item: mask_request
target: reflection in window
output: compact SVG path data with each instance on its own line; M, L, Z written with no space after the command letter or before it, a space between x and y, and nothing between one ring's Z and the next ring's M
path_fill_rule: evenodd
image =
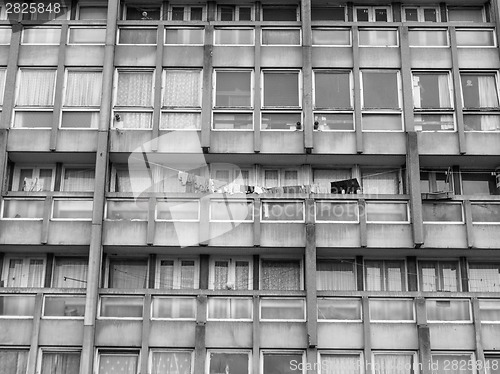
M461 29L457 29L456 32L456 38L457 46L462 47L495 47L495 38L493 30L479 30Z
M27 44L59 44L60 40L61 32L61 28L44 28L35 27L31 28L23 28L22 43Z
M263 107L300 107L299 94L299 71L263 71Z
M448 34L447 30L437 29L425 29L427 30L419 29L410 29L408 33L409 45L413 47L444 47L448 46Z
M52 219L67 219L78 220L82 219L87 220L91 220L92 218L93 201L89 199L90 200L85 200L81 199L77 200L61 199L54 199L53 206Z
M3 200L3 218L18 219L43 219L44 205L44 200L28 200L8 199Z
M196 315L196 298L180 297L176 298L172 297L153 297L152 306L152 317L162 319L195 319Z
M260 302L261 310L261 320L305 320L305 301L302 299L280 298L281 299L262 298Z
M349 29L317 28L312 28L312 45L324 45L347 46L351 46L351 34Z
M46 296L44 300L44 311L43 315L46 317L83 317L85 312L85 296Z
M265 290L298 290L302 289L301 269L300 260L277 260L263 259L261 263L260 285L260 289Z
M144 301L143 297L136 297L126 296L122 297L108 296L102 296L100 302L100 317L121 318L142 318L143 314L143 305Z
M148 202L145 200L130 201L124 200L108 200L106 208L107 208L107 214L106 218L110 220L141 220L146 221L148 218Z
M300 29L262 29L262 45L300 45L301 41L300 38Z
M263 373L297 374L297 368L303 366L303 357L302 353L283 352L281 353L269 353L263 352Z
M398 44L398 35L397 30L371 29L359 29L359 45L362 46L384 46L382 47L397 46Z
M214 37L215 45L254 45L254 33L253 29L227 28L216 28L214 31Z
M208 299L208 319L223 319L246 320L251 320L253 307L252 299L248 298L219 298L214 297Z
M170 45L202 45L204 40L204 30L196 28L176 28L178 29L170 28L166 28L165 44Z
M0 295L0 316L19 317L34 317L35 295Z
M493 114L464 114L464 121L465 131L500 131L500 116Z
M26 373L27 369L28 357L29 350L7 349L0 349L0 361L2 364L2 371L6 374L11 374L9 373L17 374Z

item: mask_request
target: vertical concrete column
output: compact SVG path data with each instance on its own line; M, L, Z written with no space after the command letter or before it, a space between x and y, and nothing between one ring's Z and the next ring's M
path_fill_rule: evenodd
M106 178L95 178L94 202L90 243L85 314L84 321L82 352L80 364L80 374L93 374L95 329L98 301L98 293L101 269L102 249L102 226L104 211ZM109 124L111 113L111 106L113 90L114 56L118 14L119 0L108 0L108 6L107 23L103 70L103 82L97 145L96 164L96 176L106 176L108 160L108 144Z
M367 247L367 222L366 207L366 203L365 199L361 198L358 201L359 214L360 234L360 241L361 247Z
M163 75L163 63L164 45L165 29L164 24L158 24L157 33L157 43L155 67L155 79L153 113L151 150L155 153L158 149L158 145L159 129L161 118L162 96L161 98Z
M432 360L431 353L430 336L430 332L429 328L427 324L427 320L425 302L424 298L419 297L415 299L417 327L418 335L418 344L419 348L418 352L419 358L419 362L421 366L420 374L432 374L431 366Z
M259 320L260 312L260 304L259 306L260 300L258 294L254 294L253 299L253 313L252 336L252 374L260 374L260 318Z
M32 328L32 333L30 343L30 348L28 357L28 361L27 374L35 374L36 370L38 346L40 327L40 322L42 313L43 299L43 293L38 293L35 298L34 312Z
M49 227L51 215L53 199L53 195L49 193L49 195L45 197L44 203L43 218L41 237L41 244L47 244L48 240Z
M210 147L210 143L212 107L212 95L213 89L212 85L213 65L213 41L214 27L210 22L215 20L216 6L215 2L211 1L208 4L208 23L205 29L205 36L203 56L203 86L202 90L201 137L201 145L204 152L208 152Z
M140 373L148 373L149 353L149 343L150 325L151 305L152 299L151 295L148 290L144 299L142 330L141 358Z
M357 290L359 291L363 291L364 289L364 273L363 256L356 256L355 259L356 274L356 278Z
M317 345L317 298L316 275L316 257L317 259L315 236L315 225L309 222L306 226L306 237L305 260L305 276L306 304L307 326L308 341L307 346L314 349Z
M148 213L147 234L147 240L146 238L147 245L153 245L154 241L155 230L156 220L155 222L156 197L154 196L149 196L148 201Z
M303 62L302 67L303 85L302 102L303 120L304 142L304 146L307 153L310 153L313 147L313 129L314 125L312 92L313 88L312 59L312 40L311 17L311 0L303 0L301 3L302 38L302 52Z
M254 213L253 234L253 243L255 247L256 247L260 246L261 230L261 218L260 214L261 210L261 206L262 202L259 198L255 198L254 203Z
M480 315L479 304L479 300L475 297L471 298L472 306L472 314L473 322L475 330L476 356L476 361L480 362L485 363L485 357L482 340L482 331ZM478 374L486 374L485 364L481 366L478 366Z
M420 170L418 149L417 134L413 131L409 131L407 134L407 143L406 166L408 181L408 188L410 196L410 211L413 234L414 247L419 248L424 242L424 238L422 208L422 203L420 185Z
M255 26L255 37L254 60L254 103L254 152L256 153L260 152L261 146L261 133L260 129L261 119L261 52L261 35L262 31L261 26L261 11L260 2L255 2L255 15L256 19Z
M367 296L363 296L362 299L363 328L364 347L363 349L366 368L372 368L373 362L372 364L371 334L370 315L369 304L369 300Z
M207 303L207 295L199 295L197 298L197 312L195 334L195 356L194 373L205 373L206 349L206 325Z
M467 243L468 248L473 248L474 246L474 232L472 218L472 208L471 201L467 199L463 201L464 216L466 229Z
M402 78L403 100L403 112L405 129L408 133L414 131L413 101L413 89L410 56L410 50L408 36L408 26L399 26L400 40L401 72Z
M360 65L359 40L358 35L359 35L359 31L357 26L352 26L352 42L353 64L354 95L354 119L355 123L356 145L356 149L357 153L363 153L363 148L362 118L361 95L361 88Z

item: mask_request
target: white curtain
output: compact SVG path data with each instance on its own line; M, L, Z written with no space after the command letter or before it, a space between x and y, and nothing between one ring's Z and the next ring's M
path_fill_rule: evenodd
M52 287L59 288L85 288L87 279L88 267L88 263L87 259L81 258L56 258L53 276Z
M110 269L110 281L109 288L127 288L131 289L142 288L146 288L147 284L147 261L128 261L111 261L109 271Z
M279 171L277 170L265 170L264 173L264 177L265 187L269 188L276 187L279 185Z
M500 292L500 264L490 263L479 264L469 263L469 292Z
M362 172L362 178L363 194L399 194L399 171L383 170L368 170Z
M17 106L53 106L55 81L56 70L45 70L21 69L19 77L19 88L16 103Z
M2 349L0 352L0 374L25 374L27 369L28 351L12 350Z
M133 106L148 107L152 107L153 72L147 71L148 72L130 71L120 71L118 77L117 94L116 105L129 107Z
M321 354L321 363L322 367L321 374L361 374L361 368L360 357L357 355L326 354L325 354Z
M194 287L195 271L195 262L192 260L181 260L180 263L181 263L181 267L180 282L179 288L182 289L193 289Z
M152 357L152 369L151 374L165 374L169 373L182 374L191 374L191 352L153 352Z
M215 261L214 272L214 289L218 290L219 289L226 289L228 283L229 277L229 262L227 261Z
M42 363L41 374L78 374L80 367L80 352L44 352L42 357Z
M102 78L102 72L69 71L68 73L66 87L65 106L78 107L99 106L101 100Z
M44 278L45 262L43 259L29 259L28 276L28 280L27 287L43 287L44 282Z
M64 191L78 191L83 192L94 191L95 168L86 169L82 169L72 168L70 169L65 169L64 182Z
M264 260L262 263L261 289L266 290L300 290L300 283L301 279L300 274L300 261L272 261Z
M437 291L437 276L436 274L437 270L435 265L431 264L421 264L421 277L420 281L421 283L421 287L420 291Z
M298 171L294 170L285 170L284 173L284 181L282 184L282 186L297 186L298 184Z
M144 191L150 187L152 182L148 170L134 170L130 173L128 169L116 169L116 192L132 192L132 185L138 191ZM131 182L131 178L134 178L133 185Z
M138 356L136 355L128 354L101 354L99 362L99 374L137 374Z
M413 355L409 354L374 354L374 365L376 374L413 374Z
M160 127L160 129L180 129L187 130L185 129L194 130L201 130L201 113L192 113L170 112L167 113L162 113Z
M450 108L452 107L450 90L449 85L449 81L448 74L440 74L436 77L438 77L439 99L439 107L442 108Z
M318 261L317 266L317 290L334 290L338 291L343 290L356 290L356 284L355 275L352 262L326 261Z
M478 83L479 105L482 108L496 108L499 106L497 90L496 89L495 76L478 76L477 79Z
M161 260L160 263L160 274L159 287L157 288L168 289L173 289L174 283L174 261L172 260Z
M167 69L165 77L165 89L162 106L167 107L172 107L195 108L201 106L200 100L201 80L201 75L199 70L173 70Z

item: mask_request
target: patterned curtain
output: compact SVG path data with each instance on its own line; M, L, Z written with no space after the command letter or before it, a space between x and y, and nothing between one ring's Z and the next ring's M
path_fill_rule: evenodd
M151 374L164 374L168 373L183 374L191 374L191 356L192 356L190 352L152 352L152 369Z
M152 105L153 72L149 71L145 72L133 71L120 71L118 77L118 83L116 105L119 106L132 107L130 106L149 107L153 106Z
M27 369L28 351L14 350L0 350L0 374L25 374Z
M235 264L235 289L238 290L248 290L249 288L249 282L250 278L249 269L249 263L246 261L236 261Z
M413 374L413 355L409 354L374 354L374 365L376 373L387 374Z
M300 290L300 261L276 261L264 260L262 263L261 288L265 290Z
M215 261L214 272L214 289L218 290L221 289L226 289L228 283L229 269L229 262L227 261Z
M201 75L199 70L175 70L167 69L165 77L165 89L162 106L167 107L198 108L201 107L200 97L201 87Z
M488 264L474 263L469 263L469 292L500 292L500 264L492 263Z

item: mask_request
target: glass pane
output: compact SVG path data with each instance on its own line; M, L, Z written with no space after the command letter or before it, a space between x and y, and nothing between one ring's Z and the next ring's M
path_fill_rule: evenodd
M297 290L301 289L301 275L300 260L262 260L262 272L260 281L261 283L261 289L268 290Z
M478 222L496 223L500 223L500 204L474 203L472 206L472 221L477 223Z
M201 96L200 92L202 84L200 70L183 70L165 69L165 85L162 106L172 108L178 107L183 108L197 108L201 107Z
M289 130L294 131L302 129L301 120L301 113L262 113L261 130Z
M127 5L126 10L126 20L161 20L161 7L157 6L150 5L142 6Z
M53 218L66 219L92 219L93 200L54 200L53 213Z
M302 202L262 202L262 217L263 221L302 221L304 218L304 206Z
M113 122L113 127L121 129L150 129L152 125L152 112L122 112L116 113L115 118Z
M494 34L492 30L457 30L456 32L457 46L478 47L482 47L495 46L495 41Z
M108 200L107 205L107 219L114 220L148 220L148 202L144 200L130 201L120 201Z
M85 312L85 296L77 297L67 296L63 297L55 296L46 296L44 300L44 316L56 317L83 317Z
M113 353L107 354L101 353L99 357L99 370L98 374L109 374L113 373L136 374L138 366L138 354L129 353L125 353L121 354Z
M496 115L471 114L470 114L464 114L464 121L465 131L500 131L500 116Z
M354 260L317 260L317 271L316 282L318 290L334 290L338 291L347 290L357 290L354 267Z
M119 44L156 44L157 33L156 29L119 29Z
M300 45L300 29L262 29L262 45Z
M70 28L69 43L74 44L104 44L105 40L106 30L105 28L92 28Z
M338 299L318 298L318 319L333 320L362 320L361 309L361 300L357 299Z
M483 22L483 11L482 7L462 7L458 8L448 8L448 21L469 22Z
M439 109L446 108L452 108L452 104L450 95L449 76L447 73L413 73L413 90L414 108L430 109L439 108Z
M249 360L249 355L246 353L220 353L210 352L210 361L209 374L231 373L238 374L248 374Z
M55 264L52 279L52 287L57 288L82 288L86 287L88 271L88 258L70 257L55 257Z
M403 300L391 299L393 300L385 299L370 299L370 319L373 321L410 321L414 319L413 300Z
M16 105L19 106L44 107L52 106L54 102L54 95L56 71L51 69L21 69L18 78L19 79L16 100Z
M304 300L300 299L267 299L263 298L265 299L261 299L261 320L303 320L305 317Z
M167 113L162 113L160 127L160 129L187 130L201 130L201 113L193 113L169 112Z
M153 71L119 71L116 94L116 106L141 106L143 107L152 106Z
M199 218L199 201L195 200L194 201L184 200L173 200L169 201L157 201L157 220L180 221L197 221Z
M113 297L101 296L100 316L103 317L128 318L133 318L137 317L142 318L143 314L143 307L144 299L141 297Z
M468 276L469 282L469 292L500 292L500 264L496 263L469 263L469 272Z
M470 321L471 317L469 307L469 300L432 300L426 299L427 319L429 321Z
M0 362L2 363L2 367L0 367L0 374L22 374L26 373L27 369L28 355L28 350L0 349Z
M402 120L401 115L397 114L362 114L362 125L363 131L402 131Z
M213 118L213 130L253 130L253 115L249 113L214 113Z
M80 352L51 352L43 351L41 367L41 374L66 373L70 374L73 373L78 373L80 368Z
M43 219L44 207L44 200L4 200L4 205L3 218Z
M60 28L25 28L23 31L23 43L28 44L59 44L60 40L61 30Z
M253 203L250 201L211 201L210 206L210 221L230 221L232 222L237 221L251 221L253 217Z
M63 111L62 113L61 128L98 128L99 118L99 112L79 111L72 112L68 111Z
M321 353L320 355L322 368L328 368L332 373L353 374L361 374L361 362L359 354L325 354Z
M448 35L446 30L409 30L408 36L410 46L443 46L448 46Z
M455 131L454 119L453 115L427 114L415 114L414 121L415 131Z
M500 300L479 300L480 320L483 322L496 322L500 321Z
M159 351L152 351L152 373L162 373L191 374L192 372L191 364L192 364L192 352L177 352L167 351L163 352Z
M407 203L366 203L366 218L368 222L408 222L408 218Z
M384 22L388 20L388 18L387 9L379 8L375 8L374 13L375 11L375 21L378 22Z
M418 21L418 9L416 8L406 8L404 9L405 19L407 21Z
M78 19L83 20L106 20L107 16L107 7L87 6L80 6L79 9L79 15Z
M311 17L312 21L345 21L345 10L343 6L322 7L318 7L313 5L311 11Z
M361 22L365 22L369 21L369 12L368 8L357 8L356 11L356 21Z
M315 108L352 108L351 101L350 72L327 72L315 71L315 84L314 88L315 100Z
M484 75L461 73L461 80L464 108L498 108L499 104L496 81L496 76L492 74L488 75Z
M380 372L383 373L411 374L415 373L414 365L416 364L414 361L414 355L410 353L404 354L399 353L387 354L382 354L378 353L374 355L374 361L373 363L374 367L381 368Z
M302 354L290 354L276 354L263 354L263 373L266 374L276 373L283 374L295 374L300 373L298 368L303 366Z
M11 37L12 31L10 28L0 28L0 44L5 45L10 44Z
M0 316L12 316L33 317L35 302L35 295L23 296L11 295L7 296L7 295L4 296L0 295Z
M204 36L204 29L166 29L166 39L165 44L203 44Z
M196 315L196 299L192 298L169 298L153 297L153 318L180 319L194 319Z
M424 8L424 21L427 22L437 22L437 14L436 9L430 8Z
M498 356L486 356L485 359L485 363L484 365L486 369L486 373L489 374L500 374L500 357Z
M50 111L45 111L41 112L37 111L16 111L14 114L14 127L19 128L51 128L52 126L53 113Z
M384 108L391 109L400 108L399 97L398 76L396 72L379 72L381 71L374 72L364 71L362 75L363 85L363 109L379 109Z
M354 131L354 122L352 113L337 113L333 114L327 113L315 113L315 125L314 129L321 131ZM316 126L316 122L318 123Z
M215 319L252 319L252 310L253 306L252 299L223 298L209 298L208 303L208 318Z
M326 45L349 46L351 43L350 30L346 29L312 29L312 45Z
M321 201L316 203L316 221L322 221L345 222L358 222L358 215L357 202L333 202Z
M239 20L242 21L249 21L253 20L252 13L252 8L250 7L241 7L240 5L239 10Z
M424 202L422 208L423 206L423 222L462 222L462 205L460 204L433 203L428 202Z
M299 73L276 73L264 72L264 107L299 107L299 85L298 83Z
M269 6L263 5L263 21L297 21L297 10L296 6Z
M398 46L398 35L396 30L365 30L361 29L363 30L359 30L359 42L360 46Z
M222 71L216 71L216 90L215 105L218 107L251 107L251 71L242 72Z
M147 260L119 260L111 259L109 266L109 288L133 289L138 288L146 288L148 275Z
M250 29L214 29L215 45L254 45L254 31Z

